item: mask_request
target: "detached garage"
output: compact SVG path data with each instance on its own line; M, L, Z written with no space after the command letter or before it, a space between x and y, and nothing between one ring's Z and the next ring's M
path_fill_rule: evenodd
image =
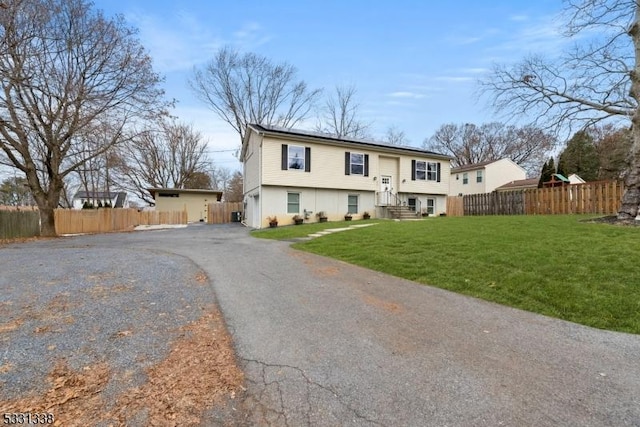
M153 188L152 188L147 189L154 199L155 203L156 211L178 211L187 210L188 222L192 222L207 221L208 211L208 205L211 203L220 202L222 198L222 192L214 190L192 189Z

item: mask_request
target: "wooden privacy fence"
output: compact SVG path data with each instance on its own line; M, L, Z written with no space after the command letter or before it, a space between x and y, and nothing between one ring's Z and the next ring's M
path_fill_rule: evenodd
M208 208L207 223L212 224L219 224L228 223L232 222L232 212L238 212L242 213L243 209L243 202L223 202L221 203L213 203L209 204Z
M447 206L447 214L451 216L472 215L565 214L614 214L619 210L624 189L623 183L619 181L601 181L588 183L538 189L519 190L481 194L466 195L462 197L448 197Z
M464 198L461 196L448 196L447 199L446 208L446 212L447 216L464 216Z
M623 183L618 181L600 181L581 184L525 191L526 207L526 214L615 214L619 210L624 189Z
M33 237L40 235L40 224L39 211L31 209L26 210L8 209L0 209L0 239L9 239Z
M497 192L482 194L465 195L463 203L464 215L517 215L525 213L525 197L523 191L512 191L508 192Z
M181 211L166 212L158 211L139 211L135 209L107 209L87 210L55 209L55 220L56 232L60 234L101 233L128 230L140 225L179 224L187 224L187 211Z

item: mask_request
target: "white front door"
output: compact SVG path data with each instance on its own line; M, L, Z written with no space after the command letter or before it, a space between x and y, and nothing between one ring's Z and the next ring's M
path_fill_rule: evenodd
M392 177L389 175L381 175L380 180L380 191L379 196L380 194L379 204L382 206L386 206L390 204L392 188Z

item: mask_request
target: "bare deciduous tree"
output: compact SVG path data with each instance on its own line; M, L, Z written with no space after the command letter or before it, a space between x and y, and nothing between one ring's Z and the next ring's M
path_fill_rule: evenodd
M429 138L424 141L423 145L425 149L453 156L452 164L454 167L505 158L509 158L523 167L531 175L536 174L547 157L549 152L555 146L555 137L533 126L517 127L495 122L477 126L473 124L458 125L454 124L447 124L442 126Z
M126 25L121 17L110 19L91 9L91 4L84 0L19 0L5 3L6 8L0 8L0 144L6 162L25 173L28 184L40 210L42 236L55 236L54 210L58 205L65 178L88 160L103 154L111 147L123 141L123 130L134 120L151 115L163 108L162 91L158 89L159 77L152 69L151 61L136 37L136 31ZM108 126L113 132L96 147L89 149L81 143L84 139L102 126Z
M225 201L232 202L241 202L243 199L243 174L239 171L235 171L226 186L224 196Z
M496 65L489 77L481 83L481 91L492 94L492 103L497 110L509 114L534 117L539 124L557 128L583 127L609 120L623 120L632 123L633 143L629 151L629 169L625 178L626 189L618 215L619 220L633 219L637 214L640 204L640 113L638 109L640 94L640 2L627 0L567 0L566 37L580 36L579 44L560 58L548 60L538 56L530 57L513 66Z
M228 184L232 177L232 173L230 169L226 167L222 167L213 165L211 169L212 187L217 190L226 191Z
M195 69L189 83L195 95L209 106L221 119L230 124L243 141L246 124L251 123L281 126L289 129L307 116L321 90L309 90L305 82L296 80L296 69L287 63L275 64L265 57L252 53L241 54L227 47L218 51L213 60L202 69Z
M208 161L205 150L207 146L200 133L194 130L192 126L162 119L154 129L146 129L120 150L120 156L122 162L118 169L124 186L150 205L154 203L153 199L147 190L149 188L184 188L195 175L206 170L206 165Z
M383 140L388 143L394 145L409 145L410 141L406 135L404 131L400 130L397 126L390 126L387 130L384 136Z
M354 85L348 86L336 86L334 95L329 95L321 109L318 125L316 127L316 131L333 135L339 138L347 137L352 138L366 138L370 136L369 132L370 124L363 121L358 117L360 105L356 97L357 91Z

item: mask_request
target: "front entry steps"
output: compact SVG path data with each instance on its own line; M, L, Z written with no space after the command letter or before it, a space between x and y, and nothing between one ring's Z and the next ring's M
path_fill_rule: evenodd
M413 219L418 219L420 218L414 210L409 206L403 205L405 206L387 206L386 208L390 215L394 219L404 220Z

